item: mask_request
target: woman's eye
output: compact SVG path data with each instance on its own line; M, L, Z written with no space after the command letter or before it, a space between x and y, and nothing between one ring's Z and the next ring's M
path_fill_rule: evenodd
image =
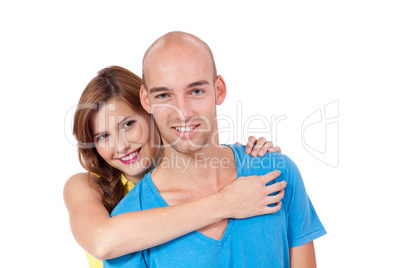
M103 135L99 135L96 139L96 141L101 141L106 139L106 137L107 139L109 135L107 134L101 134Z
M133 120L129 120L131 121L127 121L123 126L123 128L127 128L135 124L135 121Z

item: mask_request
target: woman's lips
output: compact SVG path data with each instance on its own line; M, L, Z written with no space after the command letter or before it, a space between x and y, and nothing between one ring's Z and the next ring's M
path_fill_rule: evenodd
M141 149L141 148L138 149L128 154L118 159L118 160L124 164L130 164L134 162L138 159Z

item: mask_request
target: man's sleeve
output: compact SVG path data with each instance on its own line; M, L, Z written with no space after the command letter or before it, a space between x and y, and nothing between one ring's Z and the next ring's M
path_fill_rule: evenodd
M299 246L305 244L326 234L326 232L308 196L299 170L294 162L288 158L287 165L288 163L287 172L287 180L288 184L285 190L285 195L284 200L288 215L288 239L290 248Z

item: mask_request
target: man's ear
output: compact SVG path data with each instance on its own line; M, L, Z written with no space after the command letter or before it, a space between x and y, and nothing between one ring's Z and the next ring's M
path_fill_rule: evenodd
M218 75L215 82L216 94L216 105L218 105L222 104L225 99L227 91L225 82L221 75Z
M151 109L149 99L149 95L147 89L143 86L145 85L141 85L140 94L140 100L143 107L150 115L151 113Z

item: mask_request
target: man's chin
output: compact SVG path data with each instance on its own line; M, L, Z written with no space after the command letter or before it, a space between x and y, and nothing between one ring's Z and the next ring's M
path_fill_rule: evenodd
M184 140L172 142L167 141L167 142L171 148L172 148L179 153L184 154L192 154L198 152L203 149L207 147L209 145L206 145L206 140L202 139L202 140L196 142L188 140Z
M176 151L182 154L191 154L196 153L205 148L205 145L198 145L180 144L177 144L172 146L172 148Z
M172 148L179 153L184 154L192 154L200 151L208 146L208 140L209 136L202 133L204 135L199 135L198 137L194 137L190 139L173 137L168 137L166 136L163 138L163 134L161 133L164 143L171 147Z

